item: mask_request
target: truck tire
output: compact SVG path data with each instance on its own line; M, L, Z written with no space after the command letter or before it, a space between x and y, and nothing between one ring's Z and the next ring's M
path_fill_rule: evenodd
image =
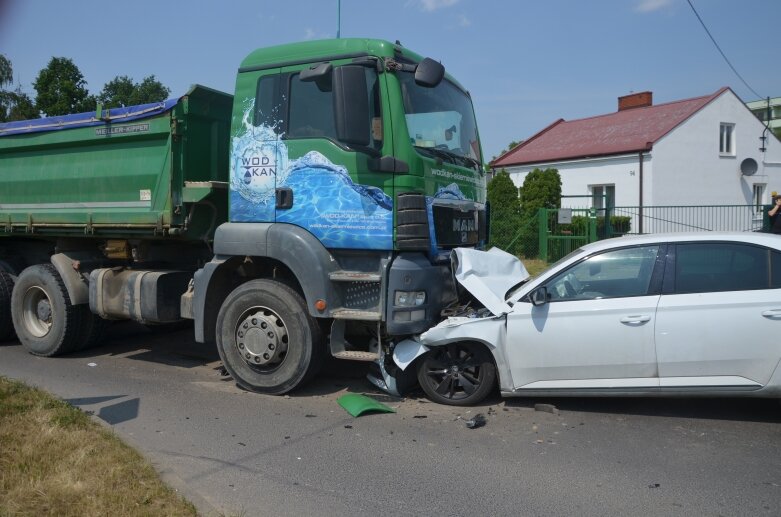
M309 314L304 301L298 293L286 285L273 280L259 279L243 284L230 293L222 305L217 318L216 337L218 351L226 369L239 387L252 391L269 394L285 394L310 379L321 367L323 356L323 340L319 325Z
M8 273L4 271L0 271L0 342L7 341L14 337L13 321L11 315L11 297L14 284L13 277Z
M49 357L69 352L75 348L80 334L82 315L79 311L80 307L72 305L69 296L62 280L52 264L41 264L29 267L22 271L15 283L11 299L11 310L14 327L18 338L26 350L34 355Z
M80 312L81 318L79 336L77 339L73 351L80 351L85 350L98 346L111 322L91 312L88 305L81 305L76 308Z

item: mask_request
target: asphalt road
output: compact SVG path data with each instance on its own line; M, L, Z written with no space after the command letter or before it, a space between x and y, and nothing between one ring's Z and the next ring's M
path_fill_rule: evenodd
M243 392L219 372L220 362L214 350L194 342L189 331L158 335L126 322L113 326L104 346L83 353L52 359L29 356L17 342L0 345L0 375L19 379L49 391L103 420L119 435L147 455L169 483L183 492L204 514L362 516L370 512L385 515L779 515L781 511L781 405L778 401L693 399L491 399L484 405L469 409L438 406L418 396L400 400L383 395L362 378L361 365L349 362L332 364L308 387L284 398ZM335 400L347 392L365 393L396 408L397 413L350 417ZM487 417L486 427L470 430L464 422L479 412ZM558 414L534 410L535 402L555 404Z

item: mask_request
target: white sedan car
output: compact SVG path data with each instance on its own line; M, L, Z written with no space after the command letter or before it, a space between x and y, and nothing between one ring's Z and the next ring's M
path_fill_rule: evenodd
M755 233L698 233L622 237L589 244L568 255L531 281L522 266L506 253L456 250L457 280L484 306L479 311L462 311L466 316L449 318L412 341L408 340L397 345L393 357L400 369L415 364L420 385L432 401L461 406L480 402L497 384L503 396L695 395L781 397L781 236Z

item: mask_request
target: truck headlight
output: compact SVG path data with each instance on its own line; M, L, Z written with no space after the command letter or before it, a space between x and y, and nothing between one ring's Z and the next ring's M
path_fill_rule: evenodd
M426 291L395 291L394 300L394 306L401 307L406 307L419 306L425 304L426 300Z

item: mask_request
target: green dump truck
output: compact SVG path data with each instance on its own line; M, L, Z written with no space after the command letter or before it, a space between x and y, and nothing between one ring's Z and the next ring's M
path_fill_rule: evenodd
M393 367L387 359L397 341L439 322L442 309L456 299L448 256L454 246L481 247L486 243L485 175L470 94L436 62L387 41L338 38L255 50L239 65L234 96L196 85L181 98L158 103L0 125L0 339L16 336L32 355L52 356L96 345L109 320L130 319L152 326L193 319L197 342L215 342L227 370L241 387L265 393L286 393L313 375L327 352L339 358L377 362L384 371Z

